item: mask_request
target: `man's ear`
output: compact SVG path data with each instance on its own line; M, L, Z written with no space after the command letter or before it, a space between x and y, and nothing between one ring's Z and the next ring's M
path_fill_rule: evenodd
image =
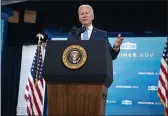
M81 23L79 16L78 19L79 23Z
M94 20L94 15L92 15L92 20Z

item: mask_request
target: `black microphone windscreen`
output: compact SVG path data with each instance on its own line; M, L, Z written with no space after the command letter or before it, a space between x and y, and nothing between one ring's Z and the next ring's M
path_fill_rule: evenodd
M79 27L79 32L82 33L86 30L86 27L81 27L80 29Z
M71 30L72 31L76 31L78 29L74 26Z

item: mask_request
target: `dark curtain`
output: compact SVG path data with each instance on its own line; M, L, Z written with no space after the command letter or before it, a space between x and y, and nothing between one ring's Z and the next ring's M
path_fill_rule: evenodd
M20 77L21 58L22 52L22 45L7 45L6 52L6 63L4 67L1 67L5 69L4 70L2 73L2 81L1 79L2 85L1 83L2 94L1 92L2 96L1 101L2 101L1 106L2 110L2 116L15 116L16 114L16 109L18 98L19 83Z

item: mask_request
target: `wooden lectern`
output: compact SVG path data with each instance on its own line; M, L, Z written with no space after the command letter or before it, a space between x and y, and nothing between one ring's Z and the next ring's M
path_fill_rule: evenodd
M72 116L81 115L105 115L106 105L107 92L109 88L113 81L113 77L112 61L111 54L110 56L108 45L106 41L101 40L77 41L60 41L52 40L48 41L46 51L43 70L43 76L47 84L48 104L48 115L50 116L64 115L64 116L68 115ZM72 45L78 45L84 48L87 54L86 62L83 66L78 69L71 69L65 66L62 59L62 55L67 47Z

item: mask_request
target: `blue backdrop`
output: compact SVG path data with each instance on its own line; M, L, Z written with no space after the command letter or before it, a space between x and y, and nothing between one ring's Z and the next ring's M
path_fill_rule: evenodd
M160 65L160 61L165 43L167 38L165 37L125 37L124 42L121 47L121 51L118 57L113 63L114 69L113 68L114 74L114 81L110 88L109 88L107 100L106 114L109 115L162 115L164 114L164 110L159 98L158 98L157 94L158 78ZM113 46L114 43L114 39L116 38L109 38L110 42Z
M117 59L113 61L113 69L114 81L111 86L108 90L107 104L106 109L106 115L164 115L164 109L157 94L158 85L158 81L160 66L160 62L164 46L167 39L167 37L125 37L124 40L123 44L121 46L121 50L119 55ZM111 45L113 45L116 38L109 37L109 42L110 40ZM51 39L54 40L66 40L66 38L58 37Z

